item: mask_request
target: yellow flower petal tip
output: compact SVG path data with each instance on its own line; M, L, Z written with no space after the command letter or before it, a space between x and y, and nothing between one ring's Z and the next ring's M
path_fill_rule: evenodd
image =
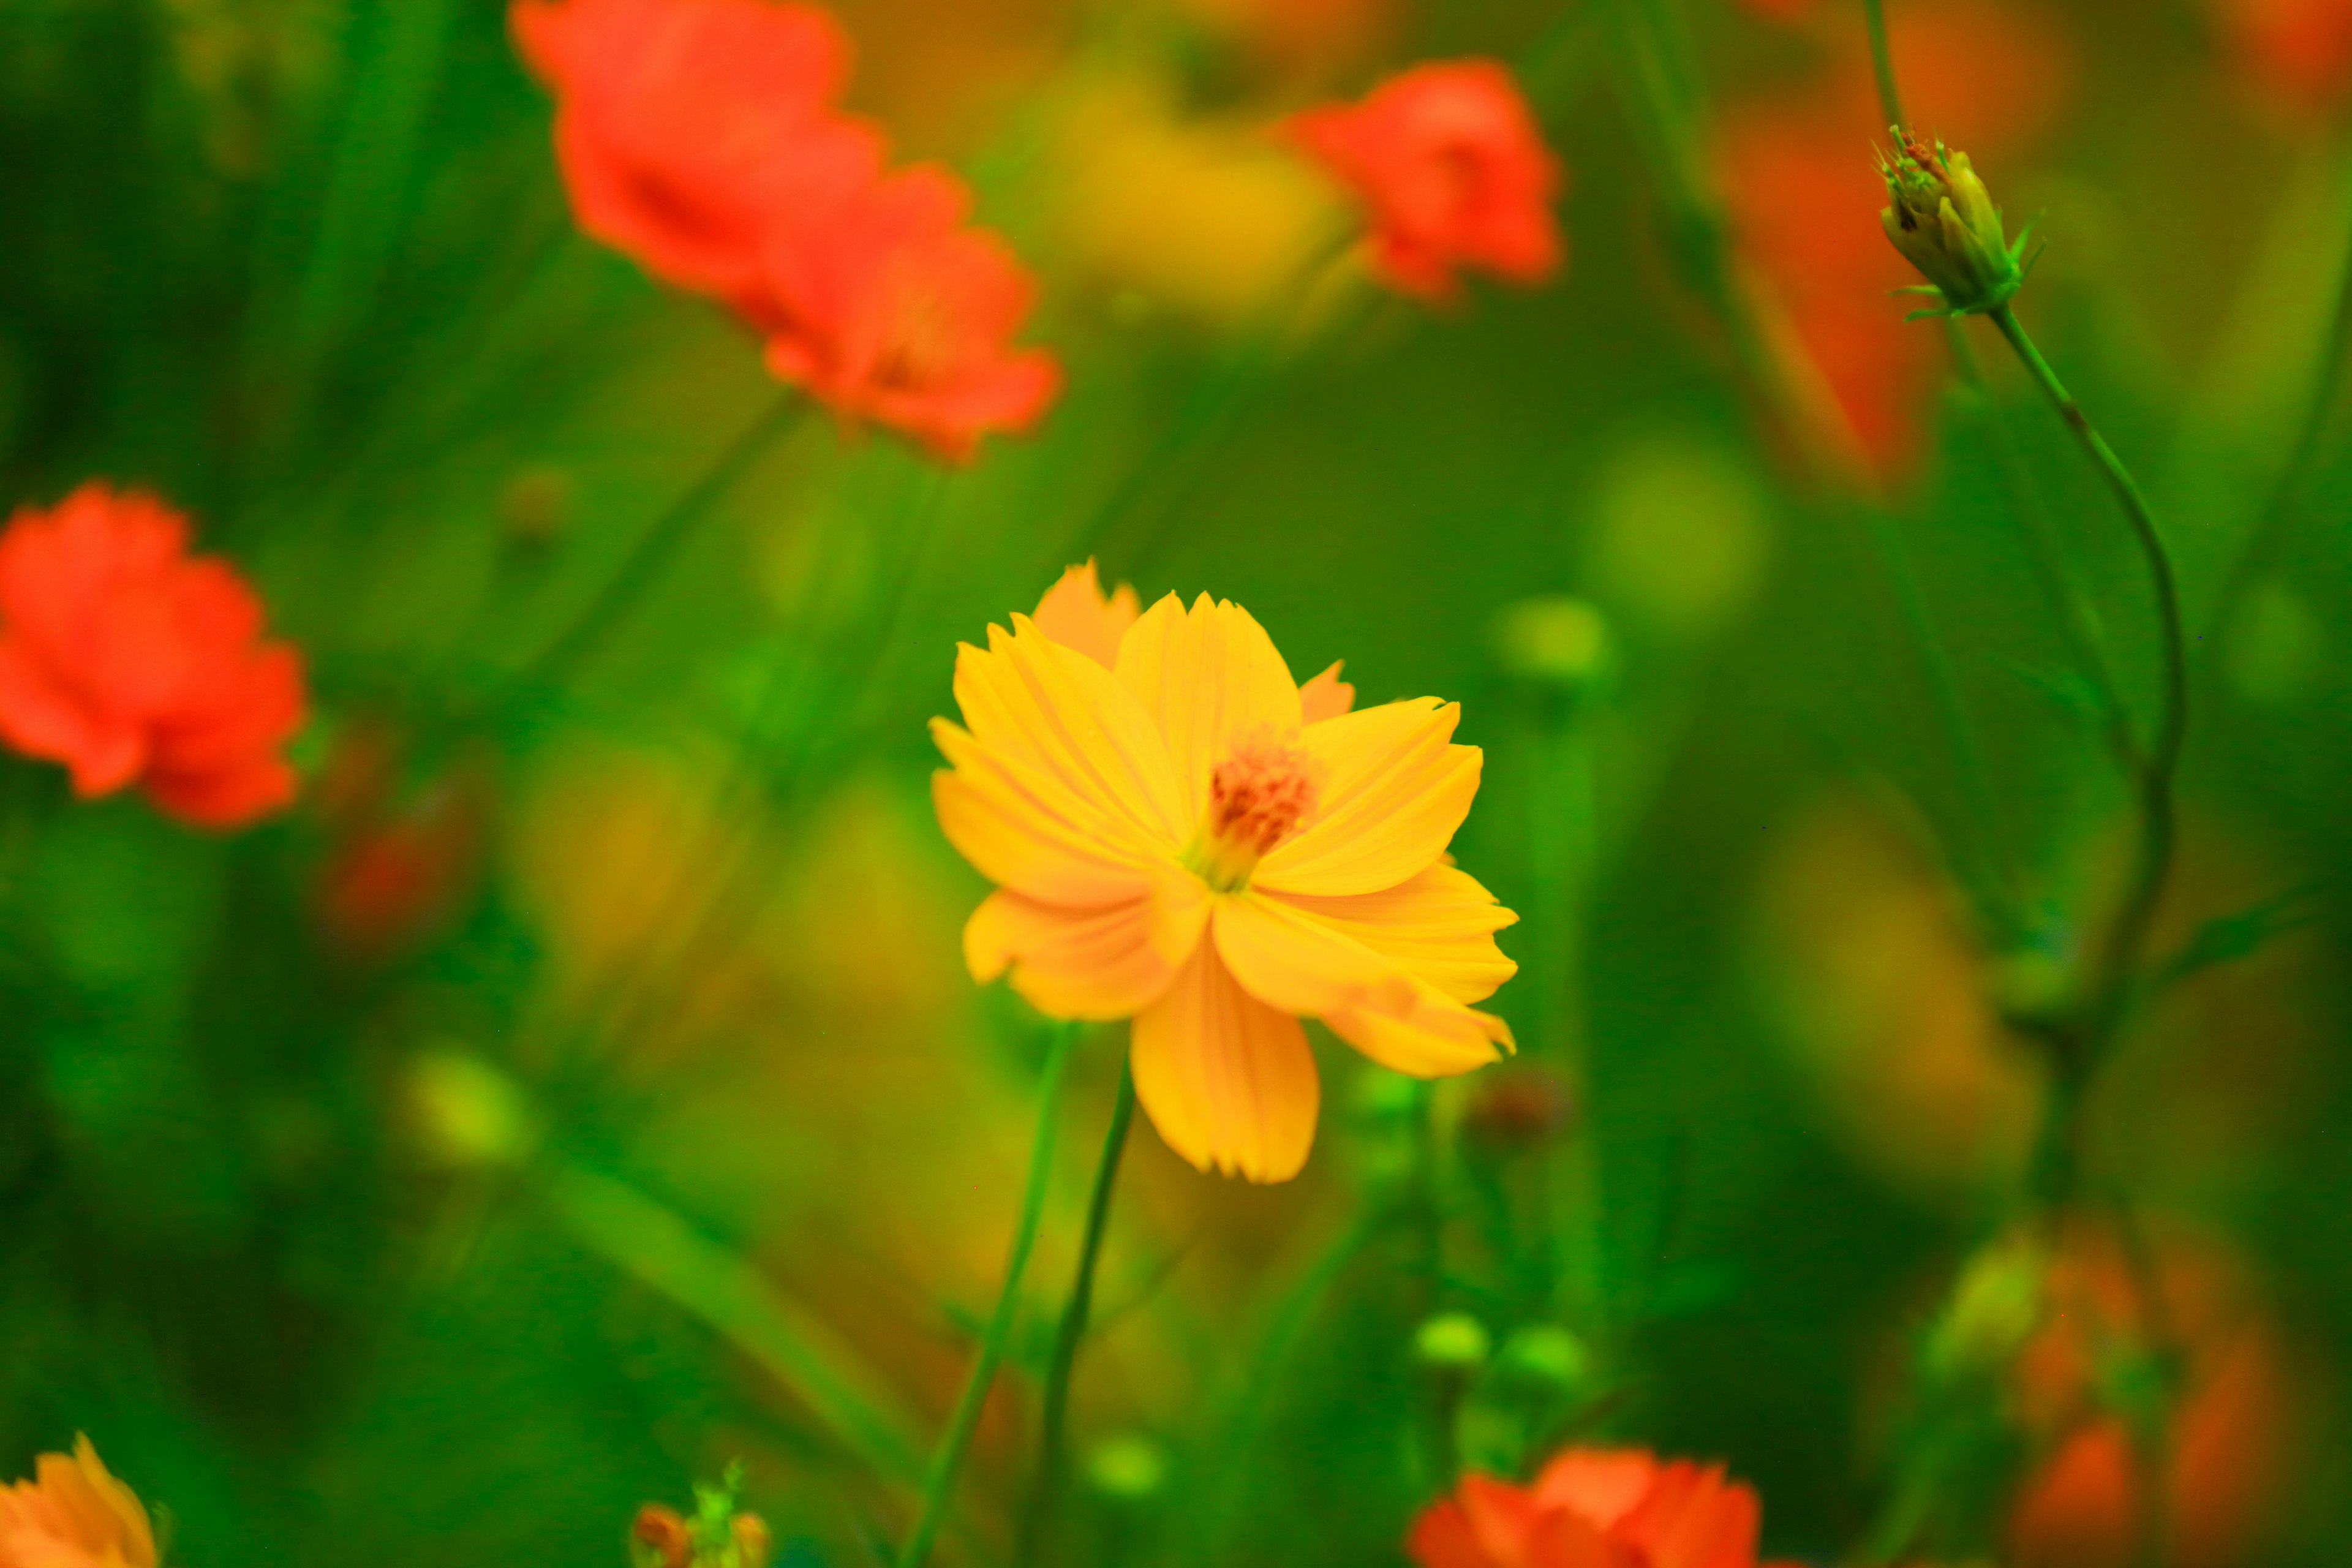
M1132 1019L1132 1061L1139 1100L1168 1145L1197 1167L1262 1183L1287 1180L1302 1168L1313 1142L1320 1089L1300 1019L1313 1017L1375 1062L1423 1079L1473 1071L1515 1048L1506 1022L1475 1007L1516 972L1494 934L1517 919L1446 854L1477 792L1481 753L1452 741L1460 709L1429 697L1359 710L1336 662L1301 687L1260 624L1233 602L1167 595L1138 614L1131 589L1105 595L1092 562L1066 572L1028 616L958 651L954 687L962 723L935 719L931 731L948 765L934 775L934 805L949 841L998 887L967 922L964 956L976 982L1004 981L1042 1013L1066 1019Z
M0 1563L51 1565L55 1568L155 1568L159 1556L148 1512L130 1488L108 1471L87 1436L77 1435L73 1454L47 1453L36 1458L36 1479L0 1488Z

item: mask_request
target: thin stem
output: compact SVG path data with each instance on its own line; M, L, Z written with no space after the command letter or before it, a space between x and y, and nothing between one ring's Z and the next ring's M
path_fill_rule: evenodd
M2187 733L2189 695L2186 638L2175 570L2146 500L2131 475L2042 355L2011 309L2003 305L1990 317L2095 465L2126 514L2150 577L2162 638L2163 687L2157 727L2139 770L2141 837L2132 872L2099 963L2077 1061L2068 1065L2079 1076L2086 1075L2123 1019L2133 997L2135 980L2174 860L2177 845L2176 779Z
M975 1360L928 1478L917 1521L897 1559L897 1568L919 1568L927 1559L948 1510L957 1479L996 1371L1008 1344L1018 1310L1021 1286L1041 1220L1049 1182L1067 1060L1081 1026L1066 1024L1055 1031L1048 1049L1028 1173L999 1295Z
M1891 52L1882 0L1862 0L1870 47L1881 118L1888 127L1907 126L1908 122L1904 113Z
M910 1420L897 1407L885 1382L820 1319L733 1251L707 1237L674 1212L619 1181L574 1166L557 1164L543 1173L540 1195L572 1238L709 1325L788 1389L834 1432L845 1448L878 1475L910 1486L921 1474L921 1461Z
M788 391L771 403L713 461L685 491L642 532L625 562L613 573L596 597L531 663L532 672L544 680L558 680L572 673L583 659L593 653L638 603L643 593L672 564L693 533L693 527L729 489L775 437L792 425L807 404L797 393Z
M1116 1184L1137 1101L1131 1067L1123 1063L1111 1117L1094 1178L1076 1272L1056 1332L1044 1393L1039 1458L1017 1563L1031 1563L1042 1547L1057 1501L1066 1437L1067 1406L1077 1356L1089 1323L1096 1277Z

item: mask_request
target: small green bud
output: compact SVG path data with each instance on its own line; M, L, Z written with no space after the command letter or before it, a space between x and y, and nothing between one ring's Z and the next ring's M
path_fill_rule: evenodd
M1607 621L1591 603L1569 595L1548 595L1520 601L1506 607L1497 617L1494 632L1496 658L1510 675L1533 683L1572 690L1583 689L1606 674L1612 662L1612 639Z
M1108 1437L1090 1452L1084 1470L1090 1487L1098 1494L1112 1500L1129 1503L1142 1501L1160 1492L1167 1480L1168 1462L1164 1450L1154 1440L1141 1434L1125 1433Z
M1414 1337L1414 1354L1423 1366L1448 1371L1474 1371L1484 1364L1491 1352L1491 1337L1483 1324L1467 1313L1453 1312L1433 1317L1422 1323Z
M1591 1371L1591 1355L1582 1341L1570 1331L1555 1325L1537 1324L1516 1331L1505 1342L1496 1372L1518 1384L1565 1394L1576 1392L1585 1384Z
M2046 1307L2046 1282L2051 1261L2045 1241L2036 1231L2021 1227L1989 1243L1966 1263L1948 1307L1931 1327L1923 1348L1924 1366L1930 1379L1945 1385L2002 1377L2041 1324Z
M1966 153L1950 150L1938 141L1931 143L1895 127L1896 154L1879 160L1891 203L1881 214L1883 226L1893 244L1927 280L1943 301L1943 309L1918 313L1931 315L1985 313L2004 306L2021 289L2030 265L2024 255L2032 226L2013 244L2006 238L2001 214Z

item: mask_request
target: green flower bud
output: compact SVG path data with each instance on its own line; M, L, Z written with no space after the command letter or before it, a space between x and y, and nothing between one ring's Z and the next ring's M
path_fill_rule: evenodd
M1933 287L1917 291L1937 294L1944 307L1914 314L1946 315L1989 312L2004 305L2020 290L2031 264L2024 255L2032 226L2012 243L2006 238L2001 215L1966 154L1895 129L1898 152L1879 161L1892 205L1882 210L1882 224L1890 240Z
M1115 1502L1132 1503L1143 1501L1158 1494L1167 1483L1169 1465L1165 1450L1149 1436L1133 1433L1113 1435L1096 1447L1087 1459L1085 1472L1087 1482L1097 1493Z
M1414 1352L1420 1362L1430 1368L1452 1371L1474 1371L1484 1364L1491 1351L1491 1339L1485 1326L1467 1313L1451 1312L1429 1319L1421 1325L1414 1337Z

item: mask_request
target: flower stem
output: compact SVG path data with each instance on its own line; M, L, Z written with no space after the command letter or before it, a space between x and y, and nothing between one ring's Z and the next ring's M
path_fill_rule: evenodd
M917 1521L897 1557L897 1568L921 1568L942 1524L988 1393L1011 1337L1019 1305L1021 1286L1042 1217L1050 1175L1067 1060L1082 1026L1071 1024L1056 1028L1048 1046L1038 1118L1024 1190L998 1297L971 1371L958 1401L927 1480Z
M1068 1398L1077 1355L1088 1326L1096 1276L1118 1173L1137 1101L1131 1065L1122 1065L1112 1114L1094 1178L1076 1271L1056 1332L1045 1388L1038 1461L1016 1563L1032 1563L1043 1548L1058 1497L1066 1436Z
M2156 731L2138 768L2142 833L2129 880L2098 963L2089 1007L2073 1060L2061 1068L2085 1078L2130 1008L2137 972L2175 858L2177 835L2176 779L2186 738L2189 700L2186 637L2175 571L2147 500L2129 472L2049 365L2009 307L1990 311L1992 321L2066 423L2120 503L2145 561L2154 593L2162 641L2163 687Z
M1903 110L1884 13L1883 0L1862 0L1871 52L1881 119L1890 127L1908 125Z
M542 680L558 680L575 672L583 660L594 652L637 603L644 590L672 564L693 533L693 527L728 490L775 437L791 426L808 404L796 393L788 391L768 405L641 534L622 565L612 574L602 591L532 662L531 672Z

